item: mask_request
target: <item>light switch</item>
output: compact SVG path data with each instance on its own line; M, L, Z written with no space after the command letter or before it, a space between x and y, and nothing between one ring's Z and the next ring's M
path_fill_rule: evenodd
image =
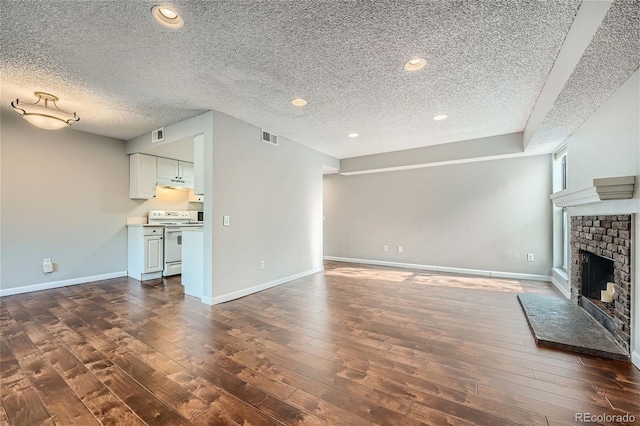
M228 216L223 216L223 226L229 226L230 222L230 217Z

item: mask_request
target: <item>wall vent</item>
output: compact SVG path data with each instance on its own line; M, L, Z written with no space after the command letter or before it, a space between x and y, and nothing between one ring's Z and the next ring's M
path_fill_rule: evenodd
M278 136L274 134L268 132L262 129L261 134L262 132L262 141L273 145L278 146Z
M161 141L164 140L164 132L163 127L152 132L152 143L156 143Z

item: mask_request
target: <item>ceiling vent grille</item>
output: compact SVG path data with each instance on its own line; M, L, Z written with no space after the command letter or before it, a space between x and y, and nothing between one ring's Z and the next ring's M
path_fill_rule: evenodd
M274 134L268 132L262 129L261 133L262 135L262 141L271 144L275 146L278 146L278 136Z
M163 127L152 132L152 143L156 143L161 141L164 140L164 132Z

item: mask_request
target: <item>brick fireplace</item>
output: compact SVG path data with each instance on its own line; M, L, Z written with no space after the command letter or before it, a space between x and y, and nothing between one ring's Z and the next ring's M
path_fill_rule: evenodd
M576 216L571 217L571 232L570 236L571 258L571 299L581 306L610 331L619 345L630 353L631 319L632 235L632 215L620 215ZM612 271L603 275L600 281L612 280L614 284L614 298L612 303L603 303L594 295L598 293L584 294L583 289L588 285L582 281L588 278L588 263L612 263Z

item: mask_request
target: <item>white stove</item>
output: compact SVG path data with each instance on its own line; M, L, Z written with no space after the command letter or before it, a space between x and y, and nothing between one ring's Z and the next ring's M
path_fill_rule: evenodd
M169 276L181 274L182 258L182 232L183 228L191 228L198 227L202 228L202 223L194 223L194 218L192 215L197 212L183 211L169 211L151 210L148 214L148 224L161 225L164 227L164 265L163 276Z

